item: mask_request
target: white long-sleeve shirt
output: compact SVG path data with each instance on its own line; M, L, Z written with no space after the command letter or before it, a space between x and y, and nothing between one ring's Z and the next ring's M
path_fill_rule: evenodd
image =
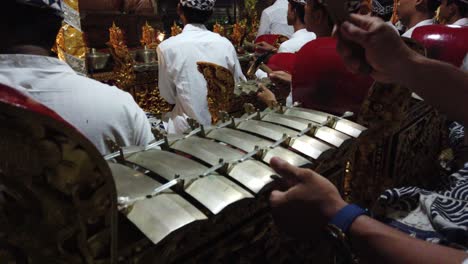
M145 114L135 102L131 95L119 89L79 75L72 70L66 63L51 57L14 54L16 55L0 55L0 83L19 90L29 95L36 100L55 111L63 118L74 126L92 142L103 155L110 153L105 141L107 137L122 146L139 145L146 145L154 140L150 125Z
M208 109L207 94L207 84L202 74L198 71L197 64L199 61L210 62L222 66L230 70L233 73L236 84L241 79L245 80L235 49L229 40L217 34L207 30L205 26L198 24L187 24L184 28L181 34L170 38L160 44L158 48L159 74L159 88L161 96L169 103L175 105L173 111L169 114L166 126L167 133L183 133L189 128L186 118L189 117L196 120L203 125L211 125L211 116Z
M258 30L257 37L262 35L269 34L278 34L286 36L291 37L294 32L294 28L288 25L287 20L288 4L288 0L276 0L274 4L267 8L262 12L259 28Z
M312 32L310 32L305 29L300 29L293 34L290 39L286 41L281 44L278 50L278 53L295 53L299 51L305 44L315 39L316 39L316 34ZM256 71L256 76L259 80L260 79L268 77L267 73L260 69Z
M294 32L294 33L289 40L286 41L281 44L278 50L278 53L294 53L300 50L304 45L312 40L316 39L316 34L312 32L310 32L305 29L301 29Z

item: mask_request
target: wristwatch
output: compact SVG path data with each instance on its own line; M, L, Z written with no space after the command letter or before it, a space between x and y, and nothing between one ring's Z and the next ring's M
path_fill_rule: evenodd
M359 260L355 254L353 253L351 245L347 235L350 228L352 224L356 218L362 215L369 215L368 211L354 204L349 204L340 210L332 219L327 226L327 230L336 243L338 251L339 251L345 255L351 263L359 263Z

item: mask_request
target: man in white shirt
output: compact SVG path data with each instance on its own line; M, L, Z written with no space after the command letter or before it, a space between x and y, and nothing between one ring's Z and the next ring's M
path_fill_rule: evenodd
M446 21L446 24L451 25L464 26L468 26L468 0L442 0L440 7L440 16L442 20Z
M49 56L57 33L61 26L62 18L58 15L61 11L60 1L38 0L29 1L21 0L7 0L3 5L0 14L0 34L5 37L0 43L0 83L22 91L58 113L62 117L73 125L91 141L104 156L110 152L104 140L110 139L122 146L137 145L145 145L154 140L150 125L144 113L129 94L118 89L79 75L72 70L67 64L55 58ZM49 2L53 2L54 10L50 8Z
M334 24L325 6L321 1L317 0L306 0L304 8L305 13L304 18L306 29L310 32L314 32L317 38L319 39L323 37L330 37L334 26ZM288 87L291 88L292 77L292 73L287 73L283 71L275 71L268 76L277 86L284 88ZM259 87L261 88L257 96L261 101L268 105L269 104L276 102L276 97L270 90L265 87ZM288 97L286 102L287 106L291 106L293 103L292 93Z
M305 24L305 10L304 8L306 4L306 0L288 0L287 19L288 25L293 26L294 32L290 39L286 41L281 44L277 51L279 53L294 53L298 51L305 44L312 40L316 39L315 33L307 31ZM275 47L265 42L257 43L257 48L267 51L275 50Z
M305 10L304 8L306 4L306 0L289 0L288 8L287 13L287 17L288 25L293 26L295 32L290 39L282 43L277 50L278 53L295 53L301 49L305 44L312 40L317 39L315 33L307 31L305 24ZM274 51L277 49L275 47L265 42L261 42L256 45L256 48L266 51ZM257 70L256 75L258 79L269 77L263 70Z
M402 24L408 29L402 36L404 37L411 38L413 32L417 27L434 24L433 18L437 9L440 4L437 0L399 0L397 8L397 13L399 18Z
M197 61L210 62L225 67L233 73L235 82L245 78L242 72L235 49L229 40L206 29L204 23L210 18L216 0L180 0L177 11L185 26L181 34L170 38L160 44L158 48L159 72L159 88L161 96L169 103L175 105L173 111L165 117L165 128L169 134L180 134L189 129L187 118L194 119L202 125L210 125L212 120L209 112L207 98L207 82L197 68Z
M265 9L262 13L259 27L257 37L262 35L269 34L277 34L286 36L289 38L291 37L294 31L293 27L288 25L286 16L288 7L288 0L275 0L275 2L269 7Z

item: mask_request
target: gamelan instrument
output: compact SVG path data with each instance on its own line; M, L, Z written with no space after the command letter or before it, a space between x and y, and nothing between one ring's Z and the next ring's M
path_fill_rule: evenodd
M35 263L218 263L228 260L237 262L241 256L254 262L256 254L265 261L274 258L281 247L273 237L276 233L268 208L268 192L278 175L268 165L272 157L280 157L297 166L314 169L332 180L343 191L345 165L356 141L365 132L365 128L342 117L297 107L268 109L262 112L250 112L239 118L226 118L213 127L198 127L187 135L165 138L148 146L123 148L103 158L89 141L52 111L8 87L0 86L0 120L5 126L0 126L2 158L0 162L0 258L8 262L19 263L28 259Z

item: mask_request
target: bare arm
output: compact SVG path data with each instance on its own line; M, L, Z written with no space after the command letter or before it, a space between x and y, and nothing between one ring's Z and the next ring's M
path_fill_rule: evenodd
M375 263L376 259L380 263L418 263L431 264L446 263L461 264L468 256L465 252L458 250L433 244L413 238L408 235L385 225L367 216L360 216L353 224L350 231L351 241L353 248L357 253L361 260L367 263Z
M402 66L399 74L400 78L400 83L410 88L424 98L425 101L434 106L446 114L452 119L457 120L468 125L468 112L463 110L468 103L468 74L457 68L449 64L434 60L428 59L418 55L410 58Z
M418 54L405 45L401 39L389 25L377 18L351 15L350 21L344 23L340 26L337 49L349 69L354 72L359 72L364 61L372 68L371 75L376 81L399 83L411 89L421 96L429 103L433 105L454 119L468 124L468 112L463 110L468 100L468 74L448 64L426 58ZM356 45L366 52L356 52ZM365 54L365 57L360 57L360 54Z
M309 238L315 234L343 208L347 205L340 196L335 186L322 176L310 170L297 168L278 158L273 158L270 165L283 177L281 183L286 191L273 191L269 200L274 210L275 221L285 231L294 236ZM385 225L367 216L360 216L353 223L349 233L353 250L363 263L447 263L461 264L468 255L464 252L418 240Z

